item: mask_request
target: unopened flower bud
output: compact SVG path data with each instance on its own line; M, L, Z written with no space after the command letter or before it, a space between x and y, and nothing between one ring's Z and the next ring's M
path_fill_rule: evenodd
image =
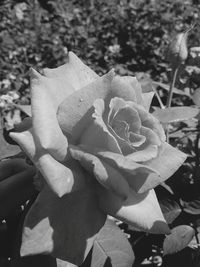
M173 66L171 67L176 67L183 63L187 58L188 54L187 43L188 31L181 33L178 34L174 37L169 45L166 58L170 63Z

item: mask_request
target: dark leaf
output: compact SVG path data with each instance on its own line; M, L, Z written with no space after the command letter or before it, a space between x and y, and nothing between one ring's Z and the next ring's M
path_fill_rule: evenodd
M31 107L30 105L15 105L16 107L17 108L21 110L23 112L30 117L32 116Z
M30 197L34 195L35 191L35 189L33 185L33 176L35 175L35 171L34 167L30 167L25 170L9 177L0 182L0 203L5 203L2 205L0 205L0 220L4 219L18 207L28 200Z
M19 147L20 146L15 145L11 145L5 141L3 134L3 130L0 124L0 160L4 158L10 157L17 154L21 151Z
M152 83L155 88L159 87L158 86L167 91L169 91L170 86L166 84L160 83L162 82L157 82L153 81ZM180 95L185 95L189 97L191 97L189 94L183 91L176 88L173 88L173 93Z
M183 201L182 199L181 203L183 206L184 211L187 213L194 215L200 215L200 197L196 199L188 202L187 201Z
M7 256L8 258L8 249L7 238L8 240L7 226L5 222L3 223L2 221L0 224L0 258L3 257L5 258Z
M195 233L194 229L191 227L187 225L179 225L171 230L171 234L170 234L165 238L163 246L163 251L164 255L171 254L175 253L183 249L189 244L193 237Z
M15 261L11 261L11 267L46 267L57 267L56 260L56 259L48 255L37 255L33 256L23 257L15 259Z
M156 188L156 194L158 198L161 209L166 220L168 224L170 224L178 217L181 212L181 209L178 203L175 198L174 194L173 194L165 188L161 185ZM169 185L168 187L170 188Z
M184 106L185 107L172 107L164 109L156 109L156 111L152 113L161 123L169 123L181 121L186 120L193 118L198 115L199 111L199 109L197 108L188 107Z
M198 248L199 246L200 237L200 233L198 232L197 232L190 242L188 246L188 247L195 248L195 247Z
M134 254L131 246L125 235L123 233L116 225L113 220L107 220L104 226L99 233L94 243L92 254L91 267L100 267L104 266L121 267L131 267L134 261Z
M159 202L160 206L164 216L168 224L170 224L180 215L181 211L181 209L179 205L174 199L170 198L166 198L160 201Z
M192 94L192 99L195 104L200 107L200 88L196 89L193 95Z
M174 193L172 189L169 185L164 182L159 185L164 188L166 189L164 190L166 190L173 195L174 195Z

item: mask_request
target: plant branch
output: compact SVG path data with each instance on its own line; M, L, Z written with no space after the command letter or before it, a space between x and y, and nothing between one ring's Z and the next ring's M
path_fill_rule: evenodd
M172 99L174 86L176 81L177 75L180 65L172 69L172 79L170 85L169 92L166 105L167 108L171 106Z
M177 75L180 65L177 65L179 66L173 68L172 71L172 79L170 85L169 92L167 100L166 107L167 108L171 107L172 98L173 96L173 92L177 76ZM166 127L166 139L168 143L169 141L169 123Z
M153 90L154 91L158 101L160 105L161 109L164 109L165 107L158 93L158 92L154 86L152 86Z
M195 148L196 162L196 164L197 168L200 164L200 160L199 156L200 158L199 151L199 147L200 133L198 133L195 141Z
M198 246L200 243L198 235L198 231L196 227L194 227L195 233L196 244L197 242Z

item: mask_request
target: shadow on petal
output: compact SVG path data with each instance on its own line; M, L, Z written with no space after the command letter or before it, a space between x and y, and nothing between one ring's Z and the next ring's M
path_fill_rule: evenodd
M142 194L138 194L134 192L134 191L130 189L129 196L125 201L102 187L99 186L98 190L99 198L99 204L102 210L112 216L117 218L122 221L125 222L142 231L153 233L162 234L166 234L170 233L169 228L164 218L157 200L154 190L151 190L147 192Z
M68 261L73 263L79 265L83 262L91 248L97 234L105 222L106 216L98 207L96 195L91 189L84 190L86 191L70 193L59 199L47 186L39 195L26 217L24 225L22 241L21 254L22 256L39 254L50 254L62 260Z

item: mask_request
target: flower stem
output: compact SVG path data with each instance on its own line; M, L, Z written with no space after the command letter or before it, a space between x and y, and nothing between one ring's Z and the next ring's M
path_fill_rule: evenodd
M173 67L172 74L172 80L171 80L169 92L167 100L166 107L167 108L171 106L172 99L174 86L176 81L177 75L179 68L180 65L178 66L174 68Z
M173 96L173 91L177 76L177 75L180 65L178 65L178 66L172 69L172 80L171 80L169 92L167 100L166 107L167 108L171 107L172 98ZM168 143L169 141L169 125L166 125L166 139Z
M154 92L160 105L161 109L164 109L165 107L156 89L153 85L152 87Z
M194 228L195 232L195 237L197 245L199 245L200 244L198 235L198 231L196 227Z

